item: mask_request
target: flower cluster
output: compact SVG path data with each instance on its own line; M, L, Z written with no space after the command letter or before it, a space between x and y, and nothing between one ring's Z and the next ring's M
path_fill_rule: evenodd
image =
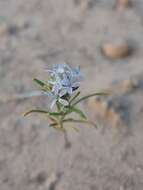
M67 64L59 64L53 66L52 70L46 70L49 72L50 76L48 82L51 88L50 94L53 98L52 104L51 105L51 109L56 102L58 102L65 106L69 105L69 100L70 98L73 94L79 87L80 86L80 82L83 78L82 74L80 72L80 68L78 67L74 69L70 68Z
M51 70L47 70L49 74L48 80L46 82L40 80L36 78L34 80L39 86L43 95L47 95L51 97L52 97L52 102L50 107L52 108L55 104L56 106L56 111L53 112L48 109L49 110L38 109L34 109L29 111L24 114L24 116L28 115L31 113L39 113L46 114L50 122L49 121L49 126L55 128L59 130L66 131L62 124L69 122L80 123L89 124L93 126L96 126L93 122L89 121L83 111L78 108L77 105L81 102L91 97L99 95L106 95L106 93L95 93L84 96L80 98L79 97L80 93L79 89L81 80L83 79L83 75L80 72L80 68L78 67L74 69L71 68L71 67L64 63L65 64L62 64L54 65ZM73 113L76 113L79 118L80 119L76 119L68 116ZM77 128L73 127L73 128L77 130Z

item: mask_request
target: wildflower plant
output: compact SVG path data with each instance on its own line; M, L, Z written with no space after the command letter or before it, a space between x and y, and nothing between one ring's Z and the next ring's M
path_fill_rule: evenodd
M106 93L96 93L90 94L86 96L80 97L80 92L79 90L80 84L84 77L83 76L80 71L79 67L72 69L71 67L64 63L65 64L61 64L53 65L53 66L51 70L47 69L45 70L49 73L47 81L43 81L36 78L33 79L36 84L40 87L41 93L43 95L49 96L51 99L51 104L49 109L48 110L38 109L33 109L25 113L24 116L26 116L32 113L39 113L47 115L47 116L49 120L49 126L62 131L65 131L64 124L69 122L78 123L82 123L91 125L95 127L96 127L96 124L88 120L86 115L85 114L78 106L79 103L91 97L99 95L106 95ZM77 114L79 120L69 116L73 113ZM77 128L73 128L76 129L77 131Z

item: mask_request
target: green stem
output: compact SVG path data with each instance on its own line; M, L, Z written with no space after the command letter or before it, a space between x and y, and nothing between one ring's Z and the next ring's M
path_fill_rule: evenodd
M86 121L82 120L78 120L70 118L63 120L63 123L69 122L80 123L89 124L95 127L96 129L97 127L97 125L91 121L85 120ZM50 126L56 126L57 124L58 123L54 123L50 124Z
M68 122L81 123L88 124L94 126L96 129L97 127L97 126L94 122L87 120L79 120L70 118L65 120L64 121L64 122Z
M94 96L99 96L104 95L102 96L107 95L109 94L106 93L93 93L95 94L91 94L83 97L76 101L73 105L75 105L84 100Z
M59 112L61 111L60 105L57 101L56 103L58 113Z
M22 115L24 116L24 117L32 113L38 113L49 114L49 112L48 111L40 110L33 110L35 109L28 111Z
M80 95L80 92L77 92L73 98L69 101L69 105L70 104Z

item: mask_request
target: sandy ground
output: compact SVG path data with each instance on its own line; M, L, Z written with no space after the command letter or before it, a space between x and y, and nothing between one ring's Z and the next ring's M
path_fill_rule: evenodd
M7 0L0 0L0 190L114 190L143 190L143 184L143 104L143 34L143 0L132 0L132 6L117 11L116 0ZM44 68L63 61L67 62L72 66L80 65L86 79L81 89L83 94L97 91L101 89L113 89L113 94L106 100L95 100L93 99L82 106L91 118L99 123L98 130L79 125L80 132L77 133L69 129L68 134L69 144L65 144L64 135L54 130L49 128L46 118L34 115L25 119L20 115L29 108L36 107L48 106L48 102L47 98L40 97L19 101L6 101L16 95L21 94L36 89L33 84L32 80L33 76L46 79L46 74ZM133 49L132 54L128 57L115 60L111 60L102 54L101 49L102 44L107 40L125 39ZM126 85L127 80L131 85Z

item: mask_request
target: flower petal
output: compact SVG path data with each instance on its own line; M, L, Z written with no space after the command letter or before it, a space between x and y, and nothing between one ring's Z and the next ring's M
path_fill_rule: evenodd
M77 90L80 85L80 81L82 78L82 76L80 72L80 67L73 69L68 65L65 63L62 64L58 64L54 65L53 66L52 70L48 70L50 74L51 78L50 76L48 83L52 86L52 94L57 97L57 96L60 97L64 96L65 94L69 94L70 97L76 89ZM59 101L67 101L62 99L62 100Z
M70 95L72 95L73 92L72 87L68 87L70 88L67 88L67 93Z
M76 82L71 85L73 86L71 87L76 88L80 86L80 82Z
M57 99L54 99L51 104L50 108L52 109L56 103L57 101Z
M53 86L52 91L52 92L56 94L57 95L62 87L61 86L59 83L57 83Z
M59 98L59 101L62 105L67 106L69 105L69 102L68 101L61 98Z
M67 94L67 90L65 89L63 89L59 94L60 98L61 97Z

